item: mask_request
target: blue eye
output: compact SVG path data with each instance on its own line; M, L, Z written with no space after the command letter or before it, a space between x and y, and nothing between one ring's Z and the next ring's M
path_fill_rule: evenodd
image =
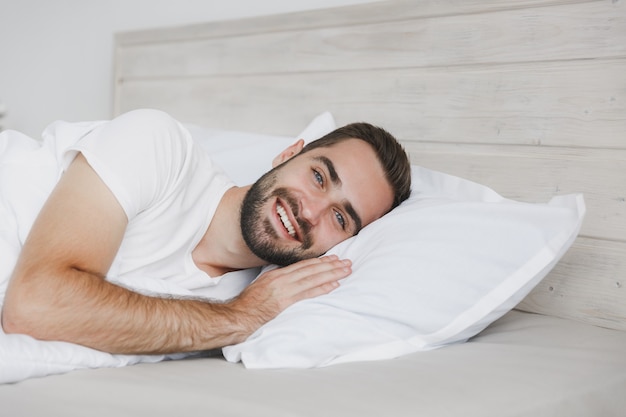
M317 170L313 170L314 176L316 181L321 185L323 185L324 182L323 177Z
M336 211L334 213L336 218L342 229L345 229L345 220L342 214Z

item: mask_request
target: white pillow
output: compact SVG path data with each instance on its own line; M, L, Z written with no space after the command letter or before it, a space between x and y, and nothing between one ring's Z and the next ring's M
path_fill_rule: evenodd
M207 128L192 124L185 125L196 142L211 155L212 159L223 169L236 184L241 186L251 184L271 168L272 159L298 139L303 139L307 142L317 139L335 129L335 122L330 112L324 112L316 117L300 134L295 137L269 135L246 132Z
M296 303L240 344L224 348L223 352L228 361L242 361L247 368L318 367L344 362L393 358L407 353L435 348L469 339L512 308L547 274L570 246L578 233L585 211L582 195L570 195L553 198L548 204L528 204L505 199L487 187L449 175L412 166L413 192L410 199L381 219L364 228L358 235L328 251L353 261L353 273L341 283L339 288L330 294Z

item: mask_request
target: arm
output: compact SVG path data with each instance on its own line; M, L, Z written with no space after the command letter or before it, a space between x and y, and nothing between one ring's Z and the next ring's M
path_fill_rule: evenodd
M44 340L63 340L114 353L162 353L208 349L240 342L289 305L299 300L327 293L337 286L337 280L349 275L349 264L334 258L312 259L264 274L237 298L229 302L214 304L197 300L168 299L145 296L107 282L105 276L121 243L127 223L126 215L116 199L80 154L70 166L42 209L23 248L7 291L2 314L2 326L7 333L25 333Z

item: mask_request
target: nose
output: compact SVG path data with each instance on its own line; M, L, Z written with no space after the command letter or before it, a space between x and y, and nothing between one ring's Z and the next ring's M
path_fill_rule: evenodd
M328 209L329 203L325 197L320 194L315 193L303 196L300 202L300 214L302 219L313 225L318 224L324 214Z

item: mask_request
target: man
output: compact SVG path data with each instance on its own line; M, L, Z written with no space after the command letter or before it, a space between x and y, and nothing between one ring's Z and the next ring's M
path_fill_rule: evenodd
M61 139L55 149L64 171L39 213L22 248L6 292L2 316L3 329L8 333L26 333L43 340L65 340L112 353L162 353L203 350L239 343L294 302L330 292L350 273L350 261L320 256L337 243L352 236L407 198L410 191L410 166L404 150L386 131L364 124L348 125L305 147L302 139L286 149L273 162L274 168L251 186L235 187L196 146L181 125L162 112L141 109L90 127L75 140ZM263 274L234 299L223 303L142 295L110 282L105 277L118 275L130 280L139 275L174 281L184 286L235 270L259 266L272 262L284 266Z

